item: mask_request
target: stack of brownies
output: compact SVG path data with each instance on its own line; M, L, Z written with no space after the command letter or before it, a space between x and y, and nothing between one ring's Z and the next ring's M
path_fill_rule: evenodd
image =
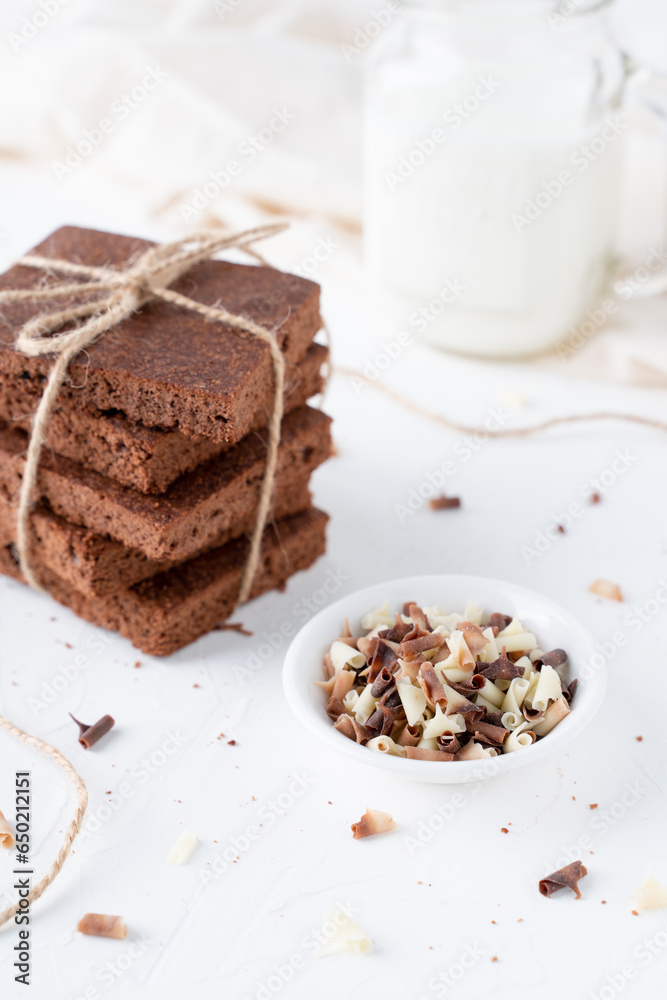
M274 387L272 360L267 345L256 338L161 301L153 301L108 333L72 363L50 422L41 460L31 528L31 563L38 580L54 598L94 624L119 632L146 653L166 656L211 630L234 611L263 480ZM174 289L207 305L217 305L275 330L286 362L285 409L269 526L265 531L252 597L284 584L296 571L306 568L324 551L327 516L312 506L309 483L312 472L331 455L330 418L305 403L321 390L326 348L313 342L321 326L318 286L308 280L267 268L206 260L172 285ZM18 328L45 308L44 302L5 305L0 316L0 573L20 578L15 546L16 510L32 417L45 386L53 356L28 358L13 348ZM66 226L34 249L43 256L122 269L151 245L147 241ZM15 266L0 278L0 289L29 288L61 279L30 267ZM49 311L84 299L46 303Z

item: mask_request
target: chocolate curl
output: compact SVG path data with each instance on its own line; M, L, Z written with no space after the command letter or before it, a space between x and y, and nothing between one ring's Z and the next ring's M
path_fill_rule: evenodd
M395 723L403 710L390 707L380 702L376 706L375 710L367 720L366 727L380 735L390 735Z
M419 668L418 681L430 707L434 708L437 703L447 704L447 697L439 677L428 661L424 661Z
M446 714L449 715L457 713L462 715L468 721L476 721L482 718L484 714L484 709L469 701L465 696L458 693L447 683L444 687L447 703Z
M413 727L406 725L396 739L395 737L395 742L399 745L407 747L414 747L420 742L420 732L418 727Z
M467 646L471 653L475 654L481 652L486 646L489 640L484 636L481 628L473 623L466 621L460 621L457 626L457 629L462 632Z
M397 612L394 626L378 633L379 637L393 642L400 643L411 630L413 626L402 621L400 616Z
M499 711L494 713L486 712L483 718L486 723L497 726L501 726L502 722L502 717L503 713Z
M88 913L81 918L77 925L77 931L86 935L99 936L117 939L123 939L127 937L127 927L122 917L111 915Z
M351 825L354 839L361 839L370 836L390 831L396 828L396 824L390 814L377 810L367 808L359 821Z
M327 706L327 713L330 718L335 721L339 718L339 716L345 712L345 706L342 700L333 696L331 696L328 701Z
M445 641L444 637L441 633L435 632L436 633L424 632L419 628L419 634L413 637L409 633L400 645L400 654L401 658L408 658L416 654L421 653L431 649L439 649Z
M397 648L393 648L397 645L382 639L378 639L372 658L369 665L370 667L368 675L369 682L373 683L385 667L391 674L398 662Z
M528 722L537 722L544 718L545 710L537 710L530 707L527 702L524 701L521 707L521 710L524 717Z
M399 659L399 670L396 676L398 681L407 677L412 682L418 682L419 673L422 663L429 662L422 656L420 655L410 660Z
M439 749L443 752L454 755L461 749L461 744L457 736L450 732L445 731L441 736L436 738Z
M574 678L567 688L561 681L562 694L569 705L573 699L579 682L577 678Z
M489 626L493 628L497 628L498 632L503 630L512 622L512 617L499 613L492 613L489 618Z
M372 731L361 725L352 717L346 714L341 714L334 724L334 728L340 732L345 736L359 744L363 744L373 737L374 733Z
M329 652L324 655L323 661L324 669L324 675L326 680L331 680L334 676L336 672Z
M507 655L505 646L503 646L500 657L492 663L480 666L479 673L486 678L490 680L498 680L498 679L511 681L514 677L522 677L526 668L517 666Z
M466 723L466 727L469 731L474 732L474 736L482 741L497 747L502 746L507 738L510 731L503 727L490 724L482 721Z
M357 647L358 649L366 659L367 664L369 665L373 657L379 641L378 637L375 636L371 638L362 637L357 640Z
M417 604L415 601L408 601L404 603L402 609L402 614L407 617L411 616L410 615L410 607Z
M409 605L407 616L411 618L419 627L427 632L432 632L432 628L424 611L419 605L413 603Z
M474 674L469 678L457 683L448 680L449 684L453 689L467 698L474 696L480 690L485 686L486 680L481 674Z
M453 755L439 750L434 750L421 747L416 747L406 746L406 757L410 759L415 759L446 762L454 759Z
M485 749L478 743L471 739L455 756L454 760L467 760L488 759L489 755Z
M389 668L384 665L372 684L371 693L374 697L379 698L389 689L395 687L395 683L394 676Z
M115 720L110 715L106 715L92 725L83 724L70 713L69 713L74 722L79 726L80 732L78 740L81 746L85 749L89 749L101 739L115 724Z
M539 881L539 890L542 895L549 897L554 893L566 887L571 888L577 899L581 899L581 894L578 884L579 880L588 874L586 868L581 861L577 860L564 867Z
M556 669L568 662L568 654L563 650L558 648L543 654L534 661L533 665L539 670L544 663Z
M351 670L343 669L338 672L335 677L331 692L332 697L343 700L355 683L356 677L355 673Z

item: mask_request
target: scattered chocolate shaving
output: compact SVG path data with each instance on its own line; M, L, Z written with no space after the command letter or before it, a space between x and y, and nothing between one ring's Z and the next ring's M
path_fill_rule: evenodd
M603 579L598 579L588 587L589 592L606 599L622 602L623 596L619 585L610 581Z
M502 722L502 712L499 711L492 713L488 711L484 717L484 721L489 724L497 726L501 726Z
M403 605L402 610L402 614L407 617L409 617L409 612L410 606L417 604L415 601L406 601Z
M78 740L81 746L85 749L89 749L101 739L115 724L115 720L109 715L104 716L94 724L90 725L82 723L69 713L74 722L79 726L80 732Z
M362 839L366 837L371 836L390 831L396 828L396 824L392 817L387 813L377 810L367 808L365 812L358 822L352 824L351 829L353 833L354 839Z
M357 640L357 647L358 649L366 659L367 665L370 665L378 645L379 639L378 637L366 638L367 637L362 637Z
M497 628L499 632L503 630L512 622L512 617L499 613L492 613L489 618L489 626Z
M555 669L568 662L568 654L562 649L558 648L543 654L532 662L535 668L539 670L543 664L549 665Z
M119 916L90 913L86 913L79 921L77 925L77 931L85 935L99 936L117 939L123 939L127 937L127 927L123 918Z
M522 677L525 671L525 667L519 667L506 655L506 647L503 645L501 654L499 658L491 663L480 666L478 673L490 680L511 680L516 677Z
M365 726L380 735L390 735L399 716L403 714L402 706L399 708L393 708L381 703L378 703L373 713L368 719Z
M539 890L542 895L548 897L563 888L568 887L572 889L577 899L581 899L581 895L578 884L580 879L587 875L587 868L578 860L571 863L539 881Z
M231 623L224 622L217 624L214 628L215 631L235 631L246 636L251 637L255 634L246 628L242 623Z
M360 744L366 743L373 735L372 731L361 725L352 717L346 714L341 714L334 724L334 728L349 738Z
M429 500L429 508L434 511L446 509L453 509L461 507L461 499L458 497L447 497L444 495L440 496Z

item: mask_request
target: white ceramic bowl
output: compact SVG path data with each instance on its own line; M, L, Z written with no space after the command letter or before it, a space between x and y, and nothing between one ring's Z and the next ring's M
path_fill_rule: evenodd
M360 762L388 770L412 779L436 783L461 783L493 777L538 760L562 748L590 722L603 701L607 680L606 666L580 672L595 652L594 640L585 627L568 611L539 593L507 582L483 577L445 574L408 577L380 583L352 593L321 611L302 628L288 649L283 670L284 691L292 711L312 734L336 750ZM407 759L381 753L357 744L336 730L326 713L326 694L314 681L323 679L322 660L332 641L339 636L347 617L353 634L361 633L360 621L363 616L388 601L391 612L400 610L405 600L415 601L423 606L435 606L462 612L468 601L473 601L489 612L500 612L518 617L536 637L542 649L564 648L569 653L571 676L580 678L570 714L548 734L530 747L483 761L438 762Z

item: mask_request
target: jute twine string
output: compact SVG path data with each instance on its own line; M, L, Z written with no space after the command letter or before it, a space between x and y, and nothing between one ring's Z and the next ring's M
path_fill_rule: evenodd
M167 287L198 263L225 249L233 248L249 250L250 244L283 231L287 223L260 226L228 237L216 232L203 231L176 242L150 247L123 271L108 267L93 267L62 259L49 258L33 254L22 257L16 264L89 279L81 282L51 284L24 290L11 289L0 292L0 304L22 302L45 302L90 293L102 293L91 301L36 316L20 329L15 348L27 356L56 355L46 387L34 416L17 511L17 552L23 575L27 583L36 590L42 590L33 570L30 558L30 512L48 423L71 361L81 352L148 302L159 299L180 308L198 313L213 322L220 322L260 339L270 347L274 376L274 398L268 433L267 456L254 528L238 595L238 604L248 600L260 558L262 535L267 521L274 485L282 421L285 363L274 332L243 316L230 313L222 306L208 306ZM78 324L70 330L56 333L62 326L74 322Z
M32 890L27 898L32 905L40 897L60 872L69 853L73 842L79 831L88 803L88 795L84 781L64 755L54 747L15 726L2 716L0 716L0 726L12 735L18 738L30 746L39 750L52 759L65 773L76 789L77 795L77 807L59 852L44 876ZM6 924L20 908L18 902L9 906L0 912L0 927Z
M41 285L32 289L0 291L0 305L15 302L46 302L88 293L102 293L92 301L36 316L22 327L16 341L16 349L29 356L55 355L43 396L34 415L19 500L17 519L17 545L19 561L26 581L35 589L42 590L30 563L30 509L47 426L70 362L90 345L149 301L159 299L261 339L269 345L274 373L274 395L268 435L267 456L255 523L238 597L238 604L248 599L260 558L262 535L267 521L274 485L283 412L285 362L274 332L219 306L209 307L167 287L196 264L229 247L245 250L258 257L249 247L253 242L284 231L286 224L272 224L228 236L202 231L182 241L151 247L122 271L109 267L92 267L66 260L27 255L16 262L20 265L82 278L87 281ZM57 857L28 897L31 903L37 900L60 872L78 833L89 801L84 781L61 752L0 716L0 726L23 742L42 751L60 766L77 790L77 808ZM0 912L0 927L7 923L18 910L18 902ZM57 334L62 325L77 322L73 329Z
M628 422L667 433L667 422L639 415L609 411L594 412L589 414L568 414L551 418L535 424L512 428L501 428L495 431L488 431L479 426L469 425L422 407L407 397L353 369L333 365L332 372L356 379L372 387L382 394L393 400L406 409L426 419L440 424L448 429L471 435L482 433L491 439L500 438L519 438L546 431L558 426L591 421L615 421Z

